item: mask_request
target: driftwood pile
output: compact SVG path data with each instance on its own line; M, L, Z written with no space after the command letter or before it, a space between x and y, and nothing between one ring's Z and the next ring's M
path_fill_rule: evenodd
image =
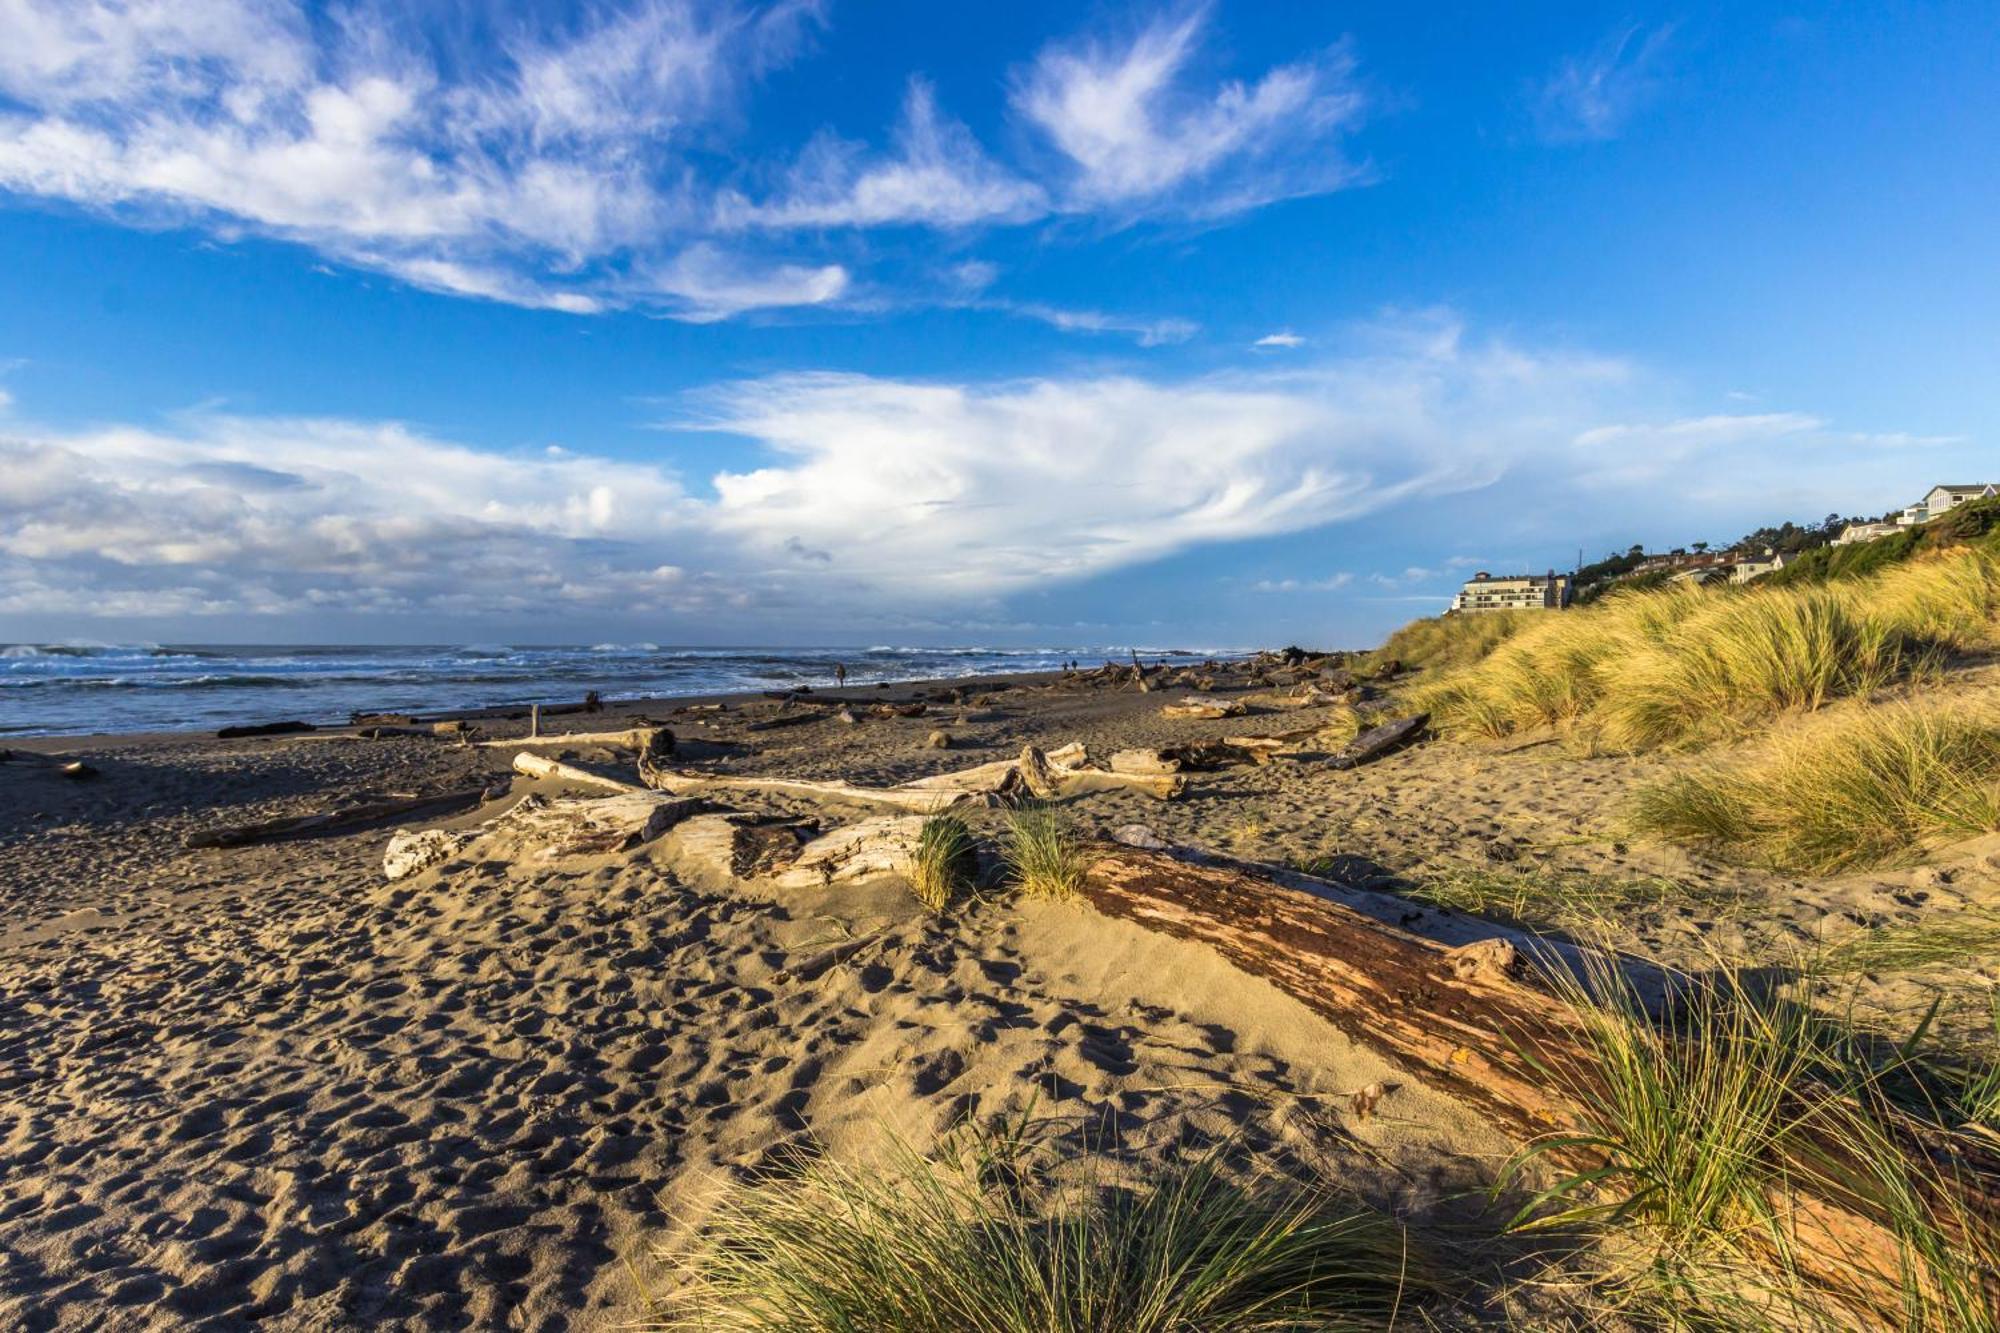
M1088 848L1089 871L1081 897L1098 912L1207 947L1328 1019L1352 1039L1455 1098L1523 1145L1571 1134L1586 1120L1575 1089L1590 1087L1597 1067L1573 1013L1543 981L1544 969L1570 967L1575 953L1501 927L1456 919L1445 942L1402 928L1427 917L1403 902L1290 873L1172 848L1136 825ZM991 773L1006 766L1028 785L1083 773L1112 778L1139 761L1126 751L1104 768L1082 768L1081 746L952 775L958 784L871 789L773 779L714 779L657 770L646 778L656 789L595 779L624 789L602 797L527 800L478 828L400 833L390 843L384 873L398 879L460 856L542 860L649 845L653 857L690 882L783 891L908 875L925 819L921 805L822 831L819 820L756 814L719 805L711 797L743 789L878 800L896 805L917 791L962 798L999 790ZM1801 1273L1850 1312L1854 1327L1887 1327L1895 1317L1899 1246L1891 1222L1857 1199L1810 1192L1824 1173L1801 1170L1792 1193L1768 1199ZM1578 1139L1553 1149L1549 1159L1577 1173L1602 1167L1597 1151ZM2000 1196L1990 1189L1965 1201L1974 1225L2000 1224ZM524 752L515 762L526 773L577 779L580 772ZM1913 1173L1936 1145L1912 1136ZM1814 1144L1813 1153L1838 1155L1840 1144ZM2000 1162L1975 1165L2000 1181Z

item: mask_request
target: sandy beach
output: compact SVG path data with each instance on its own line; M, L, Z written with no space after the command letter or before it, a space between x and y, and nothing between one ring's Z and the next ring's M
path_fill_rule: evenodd
M185 850L190 833L388 795L503 781L514 750L430 735L358 739L321 732L227 741L189 735L35 741L36 751L83 757L100 776L66 783L34 763L0 764L0 996L0 1320L19 1328L611 1328L673 1282L672 1254L724 1182L795 1151L854 1154L1025 1111L1074 1146L1164 1159L1227 1142L1268 1170L1330 1180L1406 1218L1474 1220L1465 1261L1502 1277L1497 1221L1477 1197L1511 1147L1494 1129L1353 1043L1324 1019L1207 950L1066 904L995 895L931 917L896 883L768 896L685 884L647 848L549 863L457 862L391 884L381 870L391 826L237 848ZM1432 744L1344 773L1313 754L1195 775L1184 798L1163 802L1125 791L1077 797L1070 809L1092 832L1142 822L1169 839L1393 891L1446 881L1462 868L1701 886L1620 915L1631 945L1670 960L1715 947L1752 953L2000 896L2000 844L1972 844L1918 889L1907 871L1792 881L1624 840L1614 820L1621 796L1674 760L1574 758L1555 746ZM750 729L794 706L740 697L715 710L667 700L549 722L600 731L642 719L674 728L684 761L707 770L891 783L1074 740L1103 752L1312 720L1240 682L1217 690L1250 708L1230 721L1163 718L1161 694L1031 678L866 691L874 702L933 701L924 715ZM852 937L867 946L808 982L787 970ZM630 757L581 744L541 751L612 774ZM1394 1089L1372 1117L1351 1113L1353 1092L1382 1081ZM1920 999L1921 977L1884 987L1885 1005ZM562 786L514 776L504 803ZM470 736L520 735L521 721L489 717ZM1413 900L1412 929L1451 914Z

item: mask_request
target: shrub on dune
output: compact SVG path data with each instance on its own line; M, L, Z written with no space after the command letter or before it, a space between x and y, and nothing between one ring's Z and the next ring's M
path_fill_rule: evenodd
M1643 832L1715 847L1784 870L1824 873L1895 860L1938 838L1976 835L2000 827L2000 720L1940 705L1895 704L1844 714L1775 744L1764 754L1733 765L1690 771L1645 789L1639 794L1634 821Z

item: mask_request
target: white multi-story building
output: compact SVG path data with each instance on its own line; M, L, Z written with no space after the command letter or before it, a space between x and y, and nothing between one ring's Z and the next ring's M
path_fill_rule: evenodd
M1571 576L1550 571L1543 575L1494 576L1485 571L1479 571L1453 600L1450 610L1459 612L1561 609L1569 603Z
M1976 500L2000 496L2000 483L1987 484L1934 486L1920 502L1905 509L1895 517L1895 522L1902 526L1912 526L1940 516L1963 504Z

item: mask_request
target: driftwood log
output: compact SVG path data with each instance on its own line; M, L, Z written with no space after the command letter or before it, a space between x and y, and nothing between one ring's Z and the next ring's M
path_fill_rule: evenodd
M391 818L431 814L458 806L471 806L489 795L491 788L475 787L448 792L366 802L330 811L247 824L205 829L187 835L183 844L190 848L235 847L259 842L336 833Z
M1169 718L1186 718L1217 719L1240 716L1248 710L1240 700L1199 699L1189 698L1176 703L1163 706L1162 715Z
M672 827L710 808L698 800L678 800L641 790L603 797L549 799L533 794L487 822L468 829L401 831L392 837L384 855L384 874L394 881L455 857L480 842L484 858L518 861L547 860L625 850L656 839Z
M1418 714L1386 723L1359 733L1342 753L1328 761L1332 768L1350 769L1371 761L1418 737L1428 725L1429 713Z
M646 726L641 726L621 730L572 733L551 733L535 736L497 739L474 742L479 748L526 747L557 747L567 745L598 745L636 749L646 744L653 733L663 729Z
M1448 948L1327 900L1235 868L1192 863L1163 852L1098 843L1083 894L1097 911L1210 947L1241 970L1268 980L1359 1042L1455 1097L1525 1144L1573 1132L1582 1116L1566 1089L1590 1085L1596 1066L1567 1007L1536 982L1521 950L1501 937ZM1892 1224L1856 1199L1815 1195L1796 1183L1792 1193L1772 1192L1768 1200L1790 1237L1791 1258L1806 1277L1850 1312L1856 1327L1894 1327L1899 1307L1901 1251ZM1988 1175L1989 1183L1964 1202L1978 1227L2000 1227L2000 1176ZM1816 1159L1791 1175L1795 1183L1825 1179L1817 1158L1837 1160L1848 1145L1817 1142L1805 1150ZM1604 1163L1591 1149L1566 1145L1549 1155L1567 1169L1590 1172ZM1908 1150L1916 1162L1928 1151L1914 1134Z
M514 770L530 777L554 779L621 793L644 791L643 787L584 769L523 751L514 757L512 764Z

